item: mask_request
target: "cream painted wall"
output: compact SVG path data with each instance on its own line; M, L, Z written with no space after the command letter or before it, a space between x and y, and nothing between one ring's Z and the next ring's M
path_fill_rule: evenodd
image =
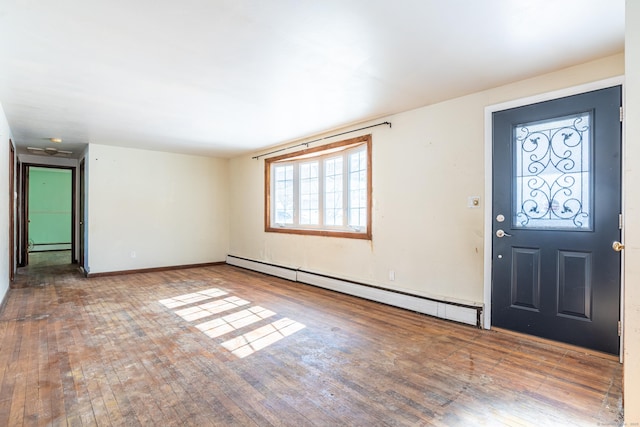
M484 186L484 110L486 106L624 74L624 55L620 54L590 63L430 106L384 118L392 122L393 128L377 127L369 130L373 135L373 238L372 242L335 238L289 235L264 232L264 160L252 160L250 155L235 158L230 161L231 223L230 254L251 259L289 266L448 300L475 303L483 302ZM481 207L473 209L467 206L468 196L481 196ZM389 270L395 270L395 281L389 281Z
M0 105L0 166L0 190L0 269L0 302L4 299L9 288L9 276L10 272L9 263L9 252L10 248L9 229L9 196L8 192L9 186L9 175L8 171L9 159L9 140L11 137L11 132L2 105Z
M95 273L224 261L228 248L228 160L91 144L86 158L88 182L88 267L90 273Z
M625 425L640 425L640 192L637 187L640 182L640 118L640 3L636 0L626 0L625 69L626 73L625 94L625 200L625 213L626 217L624 234L626 247L624 251L625 273L624 324L624 375Z

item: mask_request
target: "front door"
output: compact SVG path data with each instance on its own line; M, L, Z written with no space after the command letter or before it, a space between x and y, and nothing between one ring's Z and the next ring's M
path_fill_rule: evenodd
M493 211L492 310L492 325L503 328L614 354L619 354L620 267L621 255L611 247L621 237L621 86L609 88L493 113Z

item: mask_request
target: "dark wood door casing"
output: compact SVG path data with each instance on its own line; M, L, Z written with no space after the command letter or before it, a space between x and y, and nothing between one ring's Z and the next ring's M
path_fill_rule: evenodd
M13 282L14 278L16 265L15 261L16 257L15 218L15 173L15 159L16 161L15 150L12 140L9 138L9 219L9 280Z
M71 202L71 259L73 263L78 263L77 250L76 252L77 218L76 210L77 204L77 187L76 183L77 169L75 166L68 166L52 165L29 163L22 163L20 167L21 175L20 204L22 208L20 216L21 230L20 254L21 262L18 264L22 267L28 265L28 247L29 237L28 233L29 209L28 197L29 193L29 171L30 167L70 170L72 175Z

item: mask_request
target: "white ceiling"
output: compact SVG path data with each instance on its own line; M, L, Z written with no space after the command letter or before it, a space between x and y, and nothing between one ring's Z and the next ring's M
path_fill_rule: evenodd
M93 143L229 157L333 129L459 96L624 51L624 0L149 0L1 0L0 5L0 100L18 146L50 146L47 137L63 137L62 149Z

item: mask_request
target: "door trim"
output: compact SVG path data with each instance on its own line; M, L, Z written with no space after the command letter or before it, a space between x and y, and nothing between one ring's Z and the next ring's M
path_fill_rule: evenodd
M15 172L16 154L14 145L11 139L9 139L9 281L13 283L16 267L16 246L15 223L15 210L16 202L15 198L16 192L15 183L16 185Z
M22 163L21 166L22 177L21 200L22 211L20 219L22 226L22 241L20 249L23 259L22 267L28 266L28 218L29 208L28 204L29 194L29 175L28 170L31 167L66 170L71 170L71 204L72 208L71 213L71 263L77 263L77 248L76 241L77 215L76 211L77 189L76 177L77 171L77 166L64 166L51 164L29 163Z
M85 258L86 242L85 237L86 217L85 213L86 209L86 200L85 196L86 190L86 168L85 159L84 157L79 161L78 172L79 177L78 180L78 234L78 243L79 247L78 254L78 262L81 273L86 274L85 265Z
M484 127L485 131L485 160L484 164L485 174L484 249L484 306L483 329L491 329L491 301L492 279L492 237L493 175L493 154L492 143L493 139L492 114L495 112L559 98L570 96L614 86L622 86L622 102L624 106L624 75L572 87L492 105L485 107ZM621 280L620 309L621 323L624 318L623 312L624 302L624 252L621 257ZM622 188L622 213L625 214L624 191L624 155L625 151L624 134L624 122L623 120L622 139ZM620 339L620 360L622 363L623 347L622 333ZM622 243L624 240L624 227L621 231Z

